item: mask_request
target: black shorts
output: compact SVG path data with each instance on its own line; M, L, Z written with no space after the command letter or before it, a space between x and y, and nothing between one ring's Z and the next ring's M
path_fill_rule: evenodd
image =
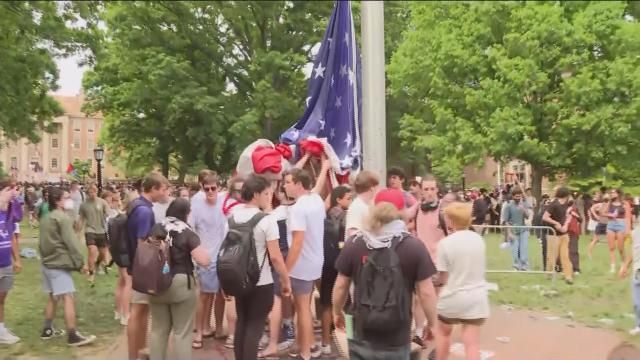
M596 226L595 233L597 235L606 235L607 231L607 224L598 223Z
M85 238L87 247L92 245L101 248L103 248L108 246L106 234L85 233Z
M320 287L320 303L325 306L332 306L332 292L337 278L338 272L332 267L323 267L321 280Z

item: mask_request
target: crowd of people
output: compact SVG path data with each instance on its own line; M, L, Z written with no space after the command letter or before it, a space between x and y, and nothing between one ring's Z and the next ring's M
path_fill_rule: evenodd
M45 340L66 334L69 346L83 346L96 339L77 330L72 271L82 271L91 284L115 266L119 271L114 293L114 318L126 327L129 358L167 359L167 346L171 336L175 358L191 359L193 349L202 349L204 338L215 337L235 352L235 359L273 358L287 349L291 358L308 359L332 354L332 330L337 329L350 334L348 350L351 359L408 359L412 342L426 349L428 342L436 342L429 359L448 359L453 326L460 325L467 359L480 359L480 329L490 314L485 276L486 269L484 225L508 225L504 233L506 247L511 247L514 271L529 270L528 248L531 224L552 227L554 232L538 232L547 271L561 271L569 285L580 270L577 240L582 231L594 231L593 245L605 233L609 245L612 272L616 270L616 250L620 255L620 276L640 270L640 233L634 233L633 254L624 254L624 240L630 235L637 206L618 190L602 189L592 200L572 193L564 186L556 189L552 200L546 195L538 205L530 190L516 186L503 190L442 191L433 175L409 180L409 191L403 190L407 180L401 168L389 169L384 189L378 174L361 170L350 185L342 185L326 191L325 179L330 165L325 157L316 176L299 166L276 177L233 177L224 184L212 169L199 172L197 191L173 185L162 175L153 172L135 184L108 185L99 195L96 184L44 187L21 186L8 179L0 181L0 334L0 344L12 344L21 340L4 325L4 301L21 266L17 236L23 208L40 228L39 246L43 291L48 294L41 338ZM253 254L245 267L248 281L229 285L231 270L222 256L241 256L240 240L249 240ZM150 245L167 243L162 270L154 274L146 256ZM166 275L171 281L161 292L146 291L146 285ZM640 281L634 278L633 285L638 323L634 333L640 333ZM55 328L53 322L58 303L63 303L65 330ZM314 316L321 325L321 341L316 343L314 335ZM83 239L87 247L86 258L80 246ZM151 323L151 336L147 340L147 324ZM316 291L320 295L317 308L314 301Z

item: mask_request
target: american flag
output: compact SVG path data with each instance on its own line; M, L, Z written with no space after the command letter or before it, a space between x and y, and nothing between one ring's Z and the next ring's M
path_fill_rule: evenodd
M357 47L350 1L336 1L327 29L316 57L308 85L308 91L305 103L306 108L302 117L281 135L280 141L287 144L295 144L310 136L325 138L332 146L340 161L341 174L360 168L362 163L361 118L361 77L359 52Z

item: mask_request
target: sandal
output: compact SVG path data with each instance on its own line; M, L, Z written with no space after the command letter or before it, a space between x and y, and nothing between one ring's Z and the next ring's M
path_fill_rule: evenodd
M276 360L280 358L277 353L277 352L266 354L264 352L260 351L258 354L258 359L271 360Z
M215 332L210 332L212 333L203 333L202 337L205 338L214 338L215 336Z
M197 350L198 349L202 349L203 345L203 344L202 340L193 340L192 343L192 348Z

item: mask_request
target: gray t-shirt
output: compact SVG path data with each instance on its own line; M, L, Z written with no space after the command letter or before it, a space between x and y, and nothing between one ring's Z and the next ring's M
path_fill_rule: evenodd
M209 268L215 268L217 261L217 256L222 242L225 236L227 228L227 219L222 210L223 198L219 193L214 205L207 203L205 199L194 197L191 202L191 209L190 224L192 228L198 235L204 248L208 251L212 259Z

